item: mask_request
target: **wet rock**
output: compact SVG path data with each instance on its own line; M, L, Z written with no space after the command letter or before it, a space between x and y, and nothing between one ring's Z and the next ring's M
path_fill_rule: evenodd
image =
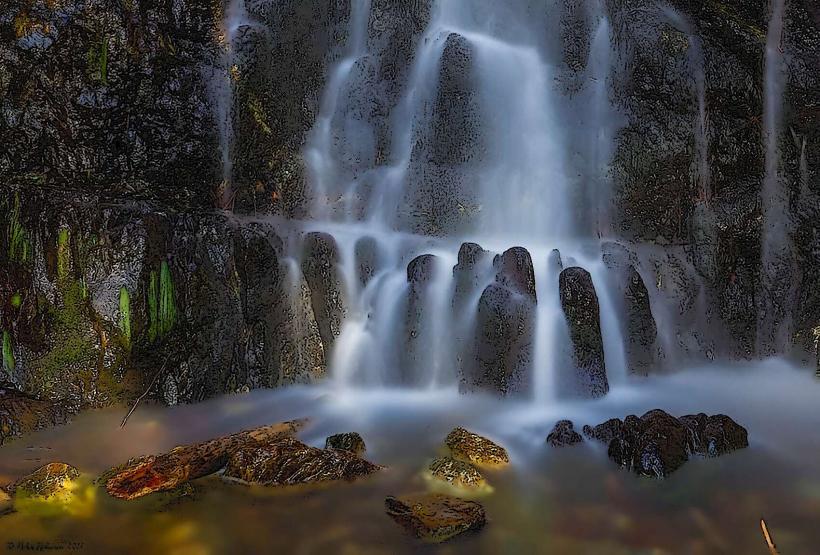
M408 264L407 271L407 281L411 284L420 284L428 282L432 279L435 268L437 257L428 253L417 257Z
M478 503L439 494L411 494L398 497L388 497L385 502L387 514L395 521L416 537L428 542L437 543L446 541L462 533L482 528L486 523L485 509Z
M0 517L13 512L13 502L11 496L7 492L0 488Z
M7 488L7 492L17 497L48 499L55 497L65 498L71 495L70 483L80 478L80 472L72 466L61 462L53 462L40 467L30 474L22 478Z
M428 469L432 477L457 487L472 489L478 489L486 486L486 480L478 470L470 464L450 457L441 457L433 460L429 466Z
M358 433L352 432L350 433L345 433L329 436L326 440L326 449L336 449L350 452L358 456L359 456L366 451L366 446L364 441Z
M590 438L607 444L613 439L622 435L624 424L619 418L613 418L603 423L593 427L588 425L583 426L583 434Z
M457 427L449 433L445 440L445 443L455 458L480 466L501 466L509 463L509 458L505 449L490 440L461 427Z
M434 255L427 254L416 257L407 266L407 280L408 284L405 320L405 349L400 355L402 368L401 375L405 383L413 383L414 378L418 376L420 371L434 367L437 362L431 345L435 344L436 314L432 311L434 290L431 286L439 269L440 260Z
M71 412L65 403L39 400L11 389L0 389L0 445L15 437L30 433L37 430L56 425L65 424L68 420Z
M561 255L559 250L553 249L550 253L548 257L547 264L548 273L551 275L559 275L563 271L564 267Z
M570 446L582 442L583 440L582 436L575 431L573 423L568 420L560 420L555 425L553 429L546 438L546 442L553 447L559 447Z
M459 250L457 263L453 270L455 285L453 305L457 313L464 309L466 303L471 296L477 293L483 271L483 266L489 262L490 253L475 243L463 243Z
M480 297L473 343L475 347L475 364L464 365L461 370L460 385L463 391L484 390L503 395L518 393L527 390L533 352L533 340L535 321L535 306L532 299L497 283L487 287Z
M720 414L711 416L701 413L696 415L685 415L680 418L681 423L686 427L689 433L689 445L692 452L705 456L714 457L722 455L738 449L748 447L748 431L728 416Z
M314 232L307 235L304 240L302 270L311 292L311 301L315 317L324 346L326 355L332 347L341 330L341 324L345 313L343 285L337 269L339 258L338 247L334 238L330 234Z
M583 429L588 436L608 444L608 456L618 464L639 474L661 478L680 468L692 455L715 456L748 446L747 431L725 415L708 416L704 414L684 416L678 419L661 410L657 409L648 412L639 418L631 414L622 422L618 419L612 419L593 428L587 426Z
M308 446L293 438L286 438L272 443L242 449L231 456L223 476L247 482L273 486L281 486L345 480L350 481L378 472L380 467L362 459L349 451L334 449L320 449Z
M572 267L562 271L559 278L560 296L562 306L570 332L576 369L569 393L585 397L600 397L606 394L609 388L606 372L600 321L598 298L590 275L584 268Z
M626 273L624 294L626 306L626 356L631 372L646 375L657 362L657 327L651 309L648 291L643 280L633 265L629 265Z
M372 237L363 237L357 241L354 249L354 253L359 281L362 286L366 286L372 278L378 267L379 248L376 239Z
M497 256L494 261L494 265L497 270L497 282L518 293L527 296L534 302L537 300L536 295L534 271L533 265L530 253L525 249L521 247L514 247L509 249L502 254Z

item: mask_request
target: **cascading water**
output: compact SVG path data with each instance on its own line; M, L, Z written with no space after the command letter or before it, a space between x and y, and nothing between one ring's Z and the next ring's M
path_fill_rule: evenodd
M763 226L761 237L761 284L757 342L759 353L764 356L783 352L791 333L791 313L793 301L793 255L790 235L789 204L788 192L780 168L780 125L785 78L784 74L783 51L785 0L772 0L766 47L764 117L765 174L761 192Z
M614 384L622 383L630 371L622 287L602 259L602 247L610 233L610 161L621 120L609 97L615 55L608 18L599 0L587 1L584 12L590 31L586 63L577 73L580 84L570 92L563 90L557 78L563 62L561 47L554 39L560 21L543 2L520 0L503 4L486 0L438 0L434 5L396 98L379 106L393 106L379 121L374 115L374 102L385 90L376 76L383 61L380 42L369 30L372 6L368 0L352 2L347 40L337 63L330 68L318 115L305 151L313 205L303 230L330 234L339 246L338 270L346 303L346 314L329 356L329 372L340 385L354 387L447 387L458 383L460 370L475 356L481 294L498 279L493 256L515 246L525 247L532 259L536 300L531 340L521 339L527 364L525 385L536 402L543 403L559 394L560 373L572 364L569 331L559 297L557 259L563 258L564 267L579 265L589 271L597 294L607 373ZM704 346L671 314L680 283L667 284L654 272L652 255L642 254L631 259L650 288L649 298L658 315L658 351L676 357ZM697 91L696 152L699 185L709 188L705 83L700 43L693 37L690 55ZM489 251L476 260L467 290L457 272L462 262L459 247L471 241ZM693 320L703 320L702 287L691 310ZM360 275L364 258L370 266L366 279Z

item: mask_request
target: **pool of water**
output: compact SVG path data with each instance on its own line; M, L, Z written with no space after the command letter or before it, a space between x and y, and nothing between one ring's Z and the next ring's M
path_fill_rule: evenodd
M227 484L217 476L196 481L193 495L174 500L155 495L128 503L112 499L102 490L88 485L71 511L54 513L24 510L0 518L0 549L24 542L93 553L406 553L426 550L444 553L749 553L768 554L758 522L764 516L782 555L817 553L820 540L820 385L812 373L776 359L759 363L694 369L616 387L605 399L543 406L476 396L459 396L455 391L352 391L326 385L228 396L197 405L168 408L144 405L135 412L124 429L118 428L126 407L83 413L66 426L43 431L0 447L0 483L7 483L49 461L69 462L91 477L134 456L167 451L175 445L200 441L255 426L306 416L311 422L298 436L307 443L322 447L327 434L357 430L367 442L367 458L388 468L366 480L320 487L268 488ZM635 476L608 460L604 446L588 442L566 449L548 448L544 439L558 418L571 418L577 427L660 407L675 415L699 412L728 414L749 430L750 448L716 459L694 459L663 481ZM431 458L442 452L443 438L457 424L489 437L508 448L512 464L506 469L485 472L494 492L481 498L490 521L483 530L435 547L418 544L384 514L384 496L422 491L429 487L421 472Z

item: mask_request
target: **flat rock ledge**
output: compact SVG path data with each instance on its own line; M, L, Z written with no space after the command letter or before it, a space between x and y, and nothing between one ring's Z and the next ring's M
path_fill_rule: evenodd
M689 415L676 418L657 408L639 417L630 414L622 421L616 417L594 427L584 426L583 430L586 437L608 444L608 456L622 467L627 468L638 474L662 478L678 469L693 456L715 457L749 446L747 430L727 416L722 414L709 416L705 414Z
M480 466L496 467L509 464L509 458L506 449L488 439L467 430L461 427L457 427L449 433L444 442L452 453L454 458Z
M417 538L429 543L441 543L468 531L481 529L486 523L486 515L483 506L478 503L440 494L420 493L396 497L387 497L385 503L387 514L396 522Z

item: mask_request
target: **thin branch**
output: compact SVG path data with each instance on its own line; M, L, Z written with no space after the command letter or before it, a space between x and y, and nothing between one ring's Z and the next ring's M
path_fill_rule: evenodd
M159 377L163 372L167 363L167 356L158 372L154 376L147 388L135 401L133 405L130 410L123 419L120 427L124 428L129 418L137 408L139 404L147 395L156 382Z
M771 555L780 555L774 543L764 519L761 518L760 524L764 538L767 544L769 551Z

